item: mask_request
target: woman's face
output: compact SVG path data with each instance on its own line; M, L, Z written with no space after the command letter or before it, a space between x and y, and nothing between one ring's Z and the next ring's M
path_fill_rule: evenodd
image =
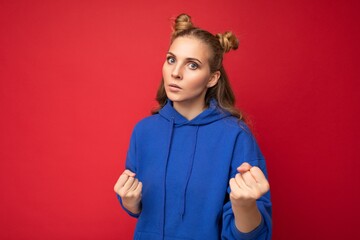
M214 86L216 83L221 73L217 72L211 74L209 63L209 59L211 56L210 48L201 41L193 37L178 37L173 41L167 54L165 62L162 69L165 90L168 98L176 104L185 104L191 107L200 104L204 105L205 95L208 88Z

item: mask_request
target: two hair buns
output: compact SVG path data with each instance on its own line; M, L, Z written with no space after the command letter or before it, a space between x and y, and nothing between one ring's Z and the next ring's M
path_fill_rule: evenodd
M239 45L239 41L233 33L229 31L228 31L224 33L219 33L214 36L219 40L220 44L224 51L224 53L226 53L233 49L233 51L237 49ZM172 36L175 37L181 32L185 30L196 28L194 24L192 23L191 18L189 15L185 14L180 14L175 20L173 27L173 31Z

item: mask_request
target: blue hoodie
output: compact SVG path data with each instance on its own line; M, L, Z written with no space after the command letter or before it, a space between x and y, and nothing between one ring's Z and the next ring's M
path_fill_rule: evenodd
M136 177L143 183L142 196L142 209L140 214L133 214L122 205L121 198L117 195L120 202L125 211L132 216L138 219L133 239L158 240L162 239L169 240L191 239L195 240L242 239L271 239L272 228L270 192L269 192L256 201L262 216L261 224L250 233L243 233L237 230L229 198L229 181L237 172L237 167L244 162L260 167L267 177L265 161L253 136L245 124L218 107L216 100L212 100L209 107L195 118L189 121L176 111L170 101L156 114L142 120L134 127L126 160L126 168L136 173Z

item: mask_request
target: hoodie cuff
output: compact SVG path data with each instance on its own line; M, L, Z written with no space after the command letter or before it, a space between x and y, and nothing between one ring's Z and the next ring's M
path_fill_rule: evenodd
M123 209L131 216L135 218L138 218L140 215L140 213L136 214L133 213L124 207L124 205L123 205L121 197L117 194L116 195Z
M248 240L252 239L256 239L257 236L263 231L264 227L264 221L263 217L261 217L261 221L260 225L255 228L255 229L250 232L246 233L240 232L237 228L235 224L235 221L233 221L233 223L231 227L233 234L236 238L237 239Z

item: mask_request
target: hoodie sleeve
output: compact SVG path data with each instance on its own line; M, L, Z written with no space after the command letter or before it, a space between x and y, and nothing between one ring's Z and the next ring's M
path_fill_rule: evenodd
M135 173L137 172L136 155L136 133L135 128L131 136L130 143L127 153L125 168ZM123 204L121 198L118 194L116 194L119 201L122 207L129 215L133 217L138 218L140 214L135 214L126 209Z
M242 233L236 228L234 215L231 206L231 202L228 196L223 209L223 215L222 238L228 240L232 239L247 240L270 240L272 233L272 212L270 196L270 192L267 193L257 200L257 206L261 214L262 218L260 225L252 231L248 233ZM233 154L230 173L230 177L233 178L237 173L237 167L241 165L243 162L247 162L253 166L258 166L264 173L267 179L268 177L265 161L262 155L254 137L247 128L240 132L237 138ZM228 195L230 192L230 188L228 185Z

